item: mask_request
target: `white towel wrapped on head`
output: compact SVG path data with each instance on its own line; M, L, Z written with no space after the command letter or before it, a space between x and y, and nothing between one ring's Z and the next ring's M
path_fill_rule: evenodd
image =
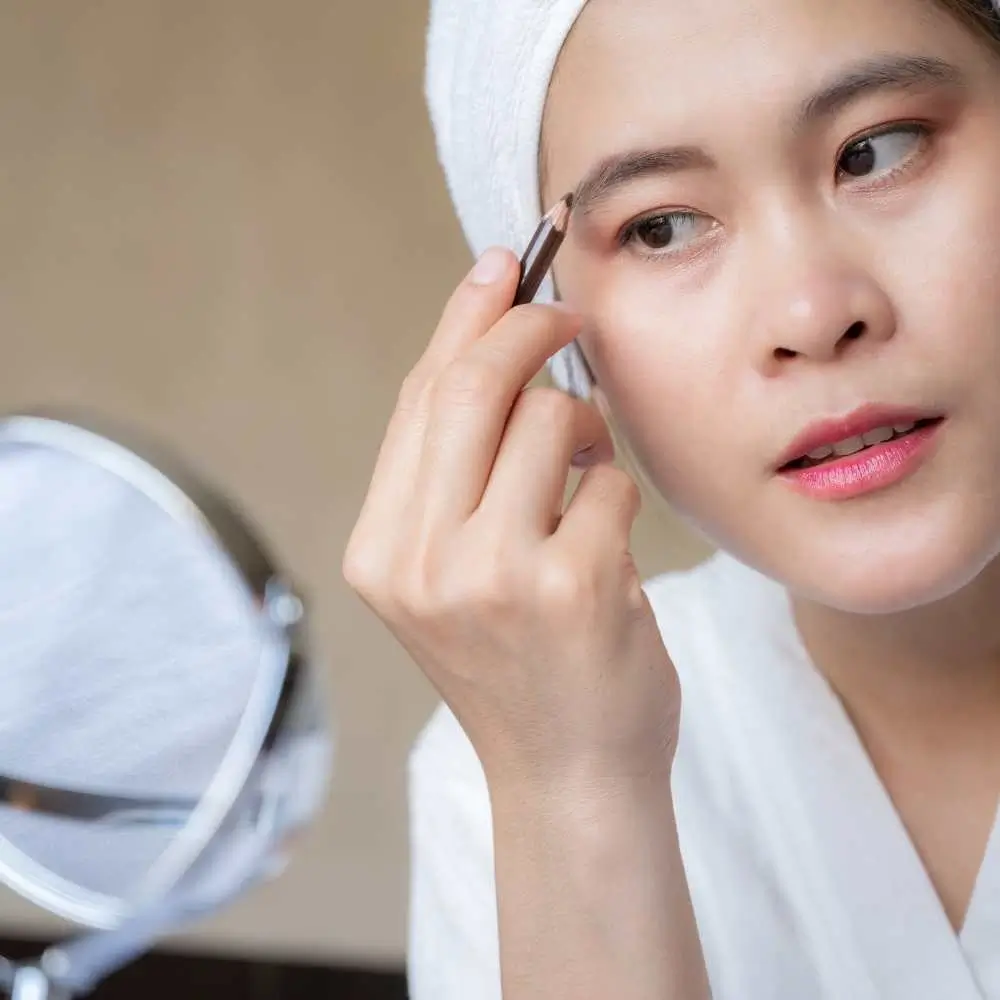
M538 161L542 118L550 82L561 48L587 0L431 0L426 90L440 158L466 237L477 256L493 245L505 245L519 253L526 247L545 209L540 202ZM574 345L560 352L548 365L556 384L579 395L588 396L589 379ZM554 291L550 280L539 291L538 300L551 300Z

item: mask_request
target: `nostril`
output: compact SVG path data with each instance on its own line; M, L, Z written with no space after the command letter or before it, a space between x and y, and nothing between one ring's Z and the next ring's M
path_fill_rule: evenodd
M858 321L851 325L845 333L844 335L844 339L849 340L856 340L863 336L866 331L866 326L864 322Z

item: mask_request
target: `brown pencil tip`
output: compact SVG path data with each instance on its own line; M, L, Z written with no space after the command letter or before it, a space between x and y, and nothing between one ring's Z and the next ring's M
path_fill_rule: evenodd
M546 217L550 222L554 228L563 233L567 230L572 209L573 203L573 194L567 194L547 213Z

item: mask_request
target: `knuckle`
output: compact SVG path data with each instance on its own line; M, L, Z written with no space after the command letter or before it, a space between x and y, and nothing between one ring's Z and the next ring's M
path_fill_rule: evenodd
M386 589L386 582L390 576L386 569L383 555L359 539L352 538L344 554L342 562L342 575L353 591L372 603L378 603Z
M538 596L548 611L557 611L576 612L587 602L593 588L585 573L566 557L561 555L551 557L543 561L537 572L536 581Z

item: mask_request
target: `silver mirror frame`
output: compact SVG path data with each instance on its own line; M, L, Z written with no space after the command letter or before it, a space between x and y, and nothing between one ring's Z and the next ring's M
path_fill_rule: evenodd
M0 835L0 879L24 897L55 914L91 928L112 929L132 913L169 892L191 868L237 805L243 810L254 807L239 799L251 775L275 745L305 694L303 680L305 672L304 605L244 519L227 500L182 469L172 457L129 434L88 417L48 411L43 413L15 414L0 418L0 446L18 445L59 450L101 467L128 483L187 530L203 534L206 543L225 556L236 582L247 594L248 607L262 638L260 669L233 739L202 796L196 801L109 797L67 789L54 789L0 776L0 800L28 810L89 818L102 815L125 822L155 822L175 826L178 834L156 861L133 896L121 900L74 885L35 862Z

